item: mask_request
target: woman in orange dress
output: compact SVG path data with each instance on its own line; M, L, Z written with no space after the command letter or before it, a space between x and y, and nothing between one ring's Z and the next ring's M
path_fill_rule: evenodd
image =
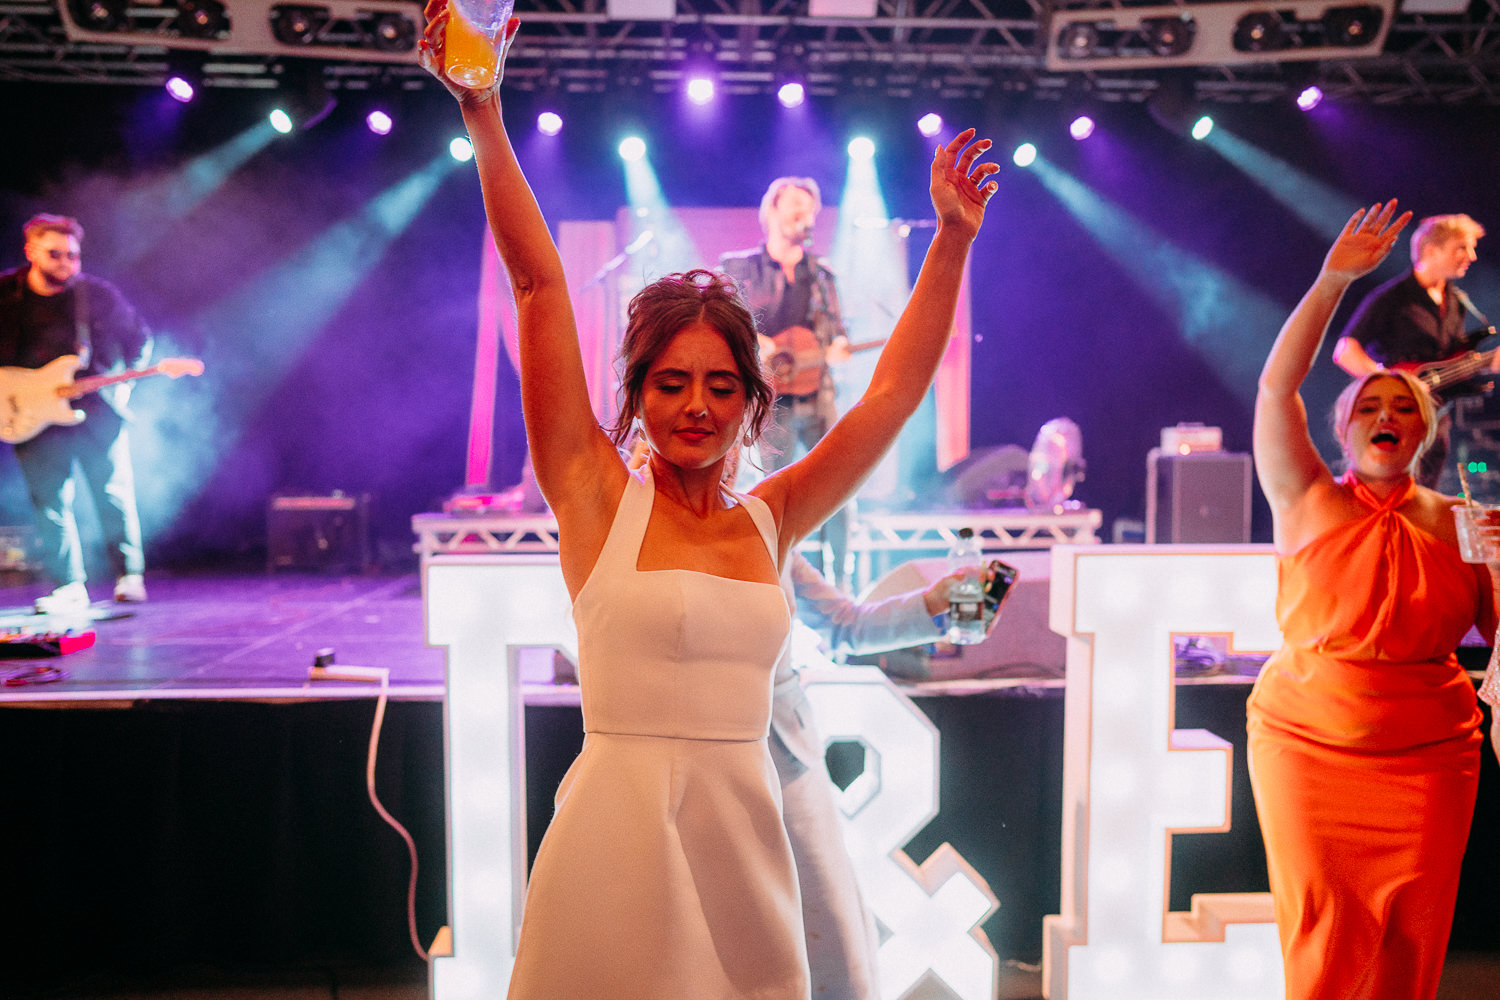
M1279 577L1277 613L1285 641L1262 671L1248 704L1250 772L1264 839L1290 1000L1430 1000L1437 991L1477 789L1482 717L1472 684L1453 652L1471 625L1494 638L1497 568L1463 563L1457 549L1452 498L1415 484L1413 473L1437 426L1432 400L1419 381L1400 371L1378 371L1353 382L1335 406L1335 429L1348 471L1335 478L1314 447L1299 389L1319 352L1325 330L1348 285L1380 264L1410 217L1391 202L1356 212L1335 241L1314 284L1287 320L1262 371L1255 409L1254 452L1259 479L1272 508Z

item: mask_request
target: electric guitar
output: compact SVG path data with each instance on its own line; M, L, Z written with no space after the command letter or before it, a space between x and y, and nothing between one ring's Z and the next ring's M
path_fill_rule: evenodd
M204 370L200 360L182 358L166 359L151 367L107 375L91 376L74 380L73 375L79 366L79 357L66 354L37 369L0 366L0 441L13 444L27 441L51 425L74 425L85 419L84 411L73 409L69 401L114 384L144 377L163 374L175 379L184 375L199 376Z
M1490 373L1499 347L1481 351L1470 350L1439 361L1420 363L1399 363L1391 367L1410 372L1427 387L1437 404L1441 406L1459 396L1479 394L1486 391L1486 383L1473 381Z
M761 337L762 357L771 374L776 395L804 396L818 391L826 361L826 352L813 331L805 326L792 326L769 338ZM851 354L884 346L886 338L848 346Z

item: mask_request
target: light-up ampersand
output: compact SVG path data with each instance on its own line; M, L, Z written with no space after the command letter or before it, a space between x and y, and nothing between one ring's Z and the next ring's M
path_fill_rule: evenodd
M825 743L858 742L864 747L864 770L841 794L839 803L846 820L846 840L865 900L888 933L879 950L879 974L884 1000L898 999L931 972L962 1000L992 1000L997 989L998 959L979 925L998 905L987 884L951 846L945 843L918 867L901 848L938 813L938 733L927 717L876 668L836 667L824 660L821 667L803 669L804 686Z
M1281 960L1269 893L1195 895L1191 912L1168 912L1171 833L1229 829L1231 744L1209 732L1173 729L1175 634L1223 634L1238 651L1273 650L1281 641L1274 618L1275 566L1270 547L1109 546L1053 549L1051 627L1068 639L1065 722L1061 914L1044 919L1044 991L1051 1000L1279 1000L1284 994Z

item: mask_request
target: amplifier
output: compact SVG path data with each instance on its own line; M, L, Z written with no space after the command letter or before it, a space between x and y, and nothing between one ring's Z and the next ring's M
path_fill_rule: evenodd
M1165 454L1159 449L1152 449L1148 456L1145 538L1146 543L1192 544L1201 543L1248 543L1250 539L1252 458L1246 453L1204 452L1185 454Z
M272 498L268 508L268 570L301 570L363 572L371 567L368 495L354 496L335 491L327 495L279 495Z

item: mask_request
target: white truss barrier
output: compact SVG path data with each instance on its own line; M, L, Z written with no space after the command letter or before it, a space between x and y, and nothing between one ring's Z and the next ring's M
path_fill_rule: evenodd
M1239 652L1273 650L1282 641L1273 616L1277 573L1269 546L1125 546L1053 548L1050 627L1067 638L1061 914L1045 918L1043 981L1049 1000L1280 1000L1284 995L1282 963L1269 893L1195 894L1190 912L1168 912L1171 837L1174 833L1229 830L1231 745L1209 731L1174 729L1174 634L1221 635Z

